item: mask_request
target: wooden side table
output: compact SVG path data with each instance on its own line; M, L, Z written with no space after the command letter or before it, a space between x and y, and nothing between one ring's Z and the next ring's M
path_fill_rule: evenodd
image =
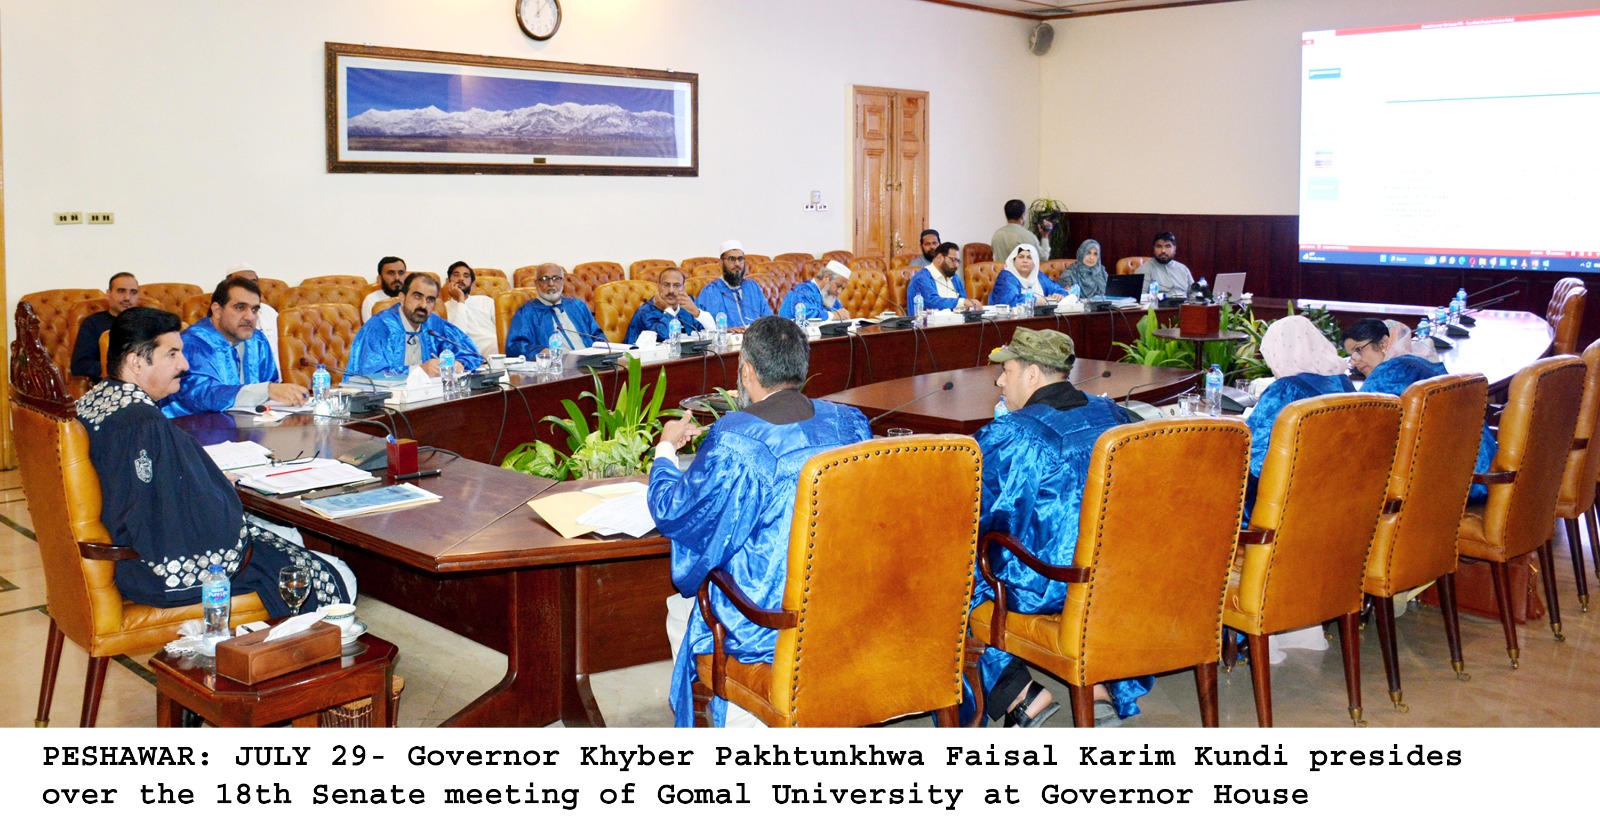
M1211 335L1184 335L1179 329L1170 327L1156 328L1152 333L1157 337L1188 342L1193 344L1195 352L1195 362L1199 371L1204 372L1209 366L1204 360L1204 344L1211 342L1224 342L1235 343L1248 339L1248 335L1238 331L1221 330Z
M316 726L319 711L364 698L373 699L373 727L385 727L391 709L390 686L398 650L394 644L368 633L341 650L341 657L249 686L217 675L214 658L169 656L164 650L151 659L157 687L157 726L164 727L181 726L181 709L186 708L218 727L260 727L293 720L297 726Z

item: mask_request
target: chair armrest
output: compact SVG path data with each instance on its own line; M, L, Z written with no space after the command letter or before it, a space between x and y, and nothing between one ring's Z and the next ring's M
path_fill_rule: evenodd
M998 551L1004 549L1013 555L1026 566L1047 579L1071 583L1087 582L1089 569L1078 566L1060 566L1046 563L1034 555L1009 533L995 531L984 534L979 541L982 549L978 554L980 572L994 591L993 609L989 645L1005 650L1004 640L1008 600L1005 584L994 575L992 568L996 561Z
M80 555L83 559L113 561L131 559L136 559L139 554L131 547L102 543L81 541L78 543Z
M796 613L784 610L765 610L754 604L725 570L719 568L712 571L697 590L697 603L702 616L711 630L713 639L712 681L709 687L715 696L726 700L725 681L727 657L725 649L726 629L715 613L710 600L710 588L714 584L745 617L758 625L772 629L793 628L798 622Z
M1517 471L1502 471L1500 472L1474 473L1471 482L1477 484L1491 485L1511 483L1515 481L1517 475Z
M1240 530L1236 543L1241 546L1248 545L1262 545L1272 542L1275 538L1275 531L1271 529L1248 528Z

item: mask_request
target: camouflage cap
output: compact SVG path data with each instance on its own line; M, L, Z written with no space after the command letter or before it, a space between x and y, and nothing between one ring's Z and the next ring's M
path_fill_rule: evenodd
M1075 357L1075 347L1071 337L1061 332L1049 329L1037 330L1018 327L1010 344L996 349L988 356L991 362L1000 363L1019 358L1025 361L1064 371L1069 370Z

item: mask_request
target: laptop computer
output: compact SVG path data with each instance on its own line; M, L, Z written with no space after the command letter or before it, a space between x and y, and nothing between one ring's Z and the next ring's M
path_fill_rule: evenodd
M1108 278L1105 295L1108 299L1125 298L1137 299L1141 296L1143 281L1143 275L1119 275Z
M1245 293L1245 287L1246 272L1235 272L1233 273L1220 273L1216 275L1212 288L1212 294L1218 297L1227 294L1235 298Z

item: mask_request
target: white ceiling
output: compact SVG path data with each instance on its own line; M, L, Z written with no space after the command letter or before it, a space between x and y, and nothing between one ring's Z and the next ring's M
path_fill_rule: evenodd
M1045 20L1157 8L1234 1L1230 0L923 0L932 3L966 8L1011 16Z

